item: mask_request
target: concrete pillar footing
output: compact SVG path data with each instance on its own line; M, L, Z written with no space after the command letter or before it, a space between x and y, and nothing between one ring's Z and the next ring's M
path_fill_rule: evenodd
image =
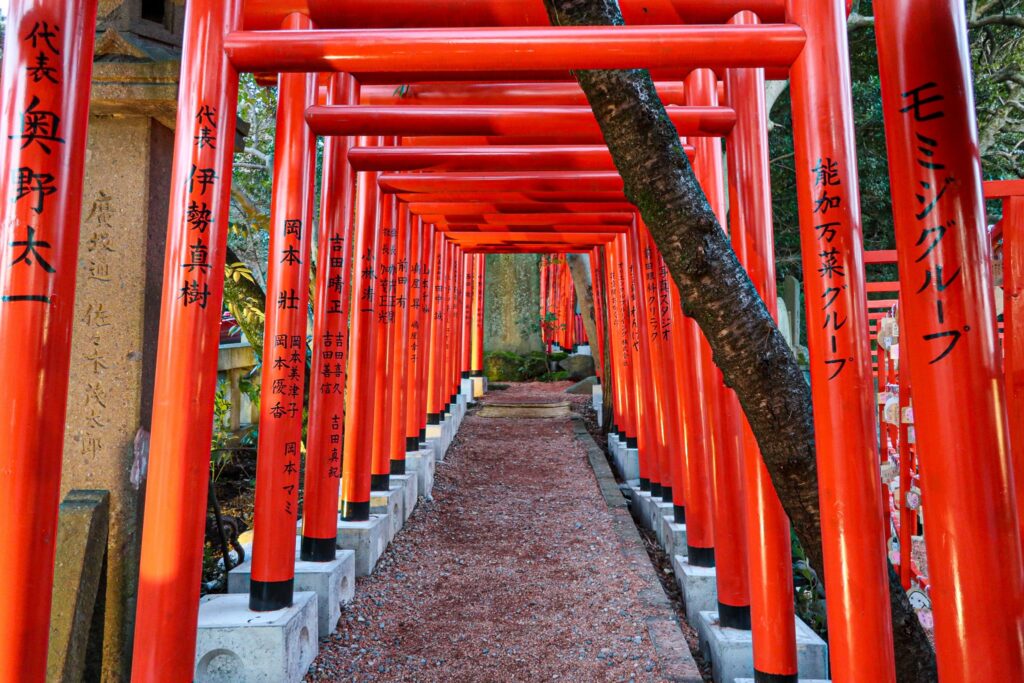
M718 622L718 611L700 611L697 626L701 651L712 664L712 676L715 683L733 683L739 679L754 677L752 631L721 627ZM803 679L822 680L828 676L828 655L826 643L803 622L796 618L796 631L798 670Z
M355 573L355 553L350 550L342 550L337 552L335 560L327 562L309 562L299 559L300 550L296 550L294 590L298 592L314 592L317 597L316 603L318 632L322 638L334 632L340 617L342 605L350 603L354 595ZM249 593L252 565L250 560L232 569L228 576L228 593Z
M223 681L241 681L275 683L301 683L318 652L317 595L312 592L296 592L291 607L271 612L254 612L248 609L248 593L205 595L200 601L196 647L194 682L199 683L213 683Z
M385 551L387 544L386 536L387 528L390 523L387 515L371 515L370 520L360 521L343 521L339 519L337 531L337 549L347 549L355 551L355 571L356 577L366 576L372 573L378 561Z
M370 510L371 514L386 516L388 523L386 527L386 543L390 544L404 525L404 507L405 495L401 487L392 486L389 491L370 491Z
M639 472L639 458L638 449L626 447L623 457L623 471L622 475L624 479L638 479L640 475Z
M408 470L408 463L406 463L407 467L406 474L400 475L391 475L391 481L400 485L404 497L403 510L403 522L408 520L416 506L418 501L419 490L418 483L418 475L415 470Z
M716 611L718 606L717 597L716 568L712 567L702 567L691 565L685 555L677 554L672 556L672 564L676 579L683 597L688 622L696 628L698 623L700 612L709 610Z
M674 510L663 516L661 522L661 539L662 546L667 554L671 556L678 552L685 556L687 543L686 525L674 522Z
M664 530L663 519L665 515L674 515L674 505L669 502L664 502L660 496L656 497L652 497L649 506L649 513L650 515L648 527L654 532L659 543L664 549L665 543L663 534Z

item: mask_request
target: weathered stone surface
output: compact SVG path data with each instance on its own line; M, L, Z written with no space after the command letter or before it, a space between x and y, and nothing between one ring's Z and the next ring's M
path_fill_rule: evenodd
M91 116L88 142L75 307L61 494L73 489L100 489L110 491L110 518L107 573L103 606L102 678L110 681L127 677L138 570L142 492L147 456L167 205L166 179L169 175L173 133L152 118ZM91 663L86 680L101 676Z
M568 372L571 379L580 380L595 375L596 371L594 360L592 356L586 355L575 355L564 359L559 362L559 367Z
M597 376L592 376L584 379L571 386L565 390L565 393L585 395L590 395L593 393L595 386L599 386Z
M543 350L539 328L539 256L535 254L493 254L487 256L486 271L484 334L484 347L486 351L508 351L521 354Z
M568 415L570 411L568 402L533 403L502 403L492 402L485 404L479 413L479 417L486 418L545 418L562 417Z
M99 7L85 172L62 485L62 494L72 489L102 489L110 492L106 583L96 615L102 642L90 647L85 680L128 680L137 583L142 499L148 453L148 441L164 253L178 76L183 0L145 4L134 0L101 0Z
M206 595L200 601L195 659L195 683L300 683L316 656L318 649L317 596L311 592L295 592L291 608L267 612L253 612L248 609L248 594Z
M105 491L90 491L74 490L69 493L61 504L59 512L55 569L51 612L47 678L52 683L71 683L83 680L86 652L95 604L102 574L104 555L106 551L109 516L109 493Z

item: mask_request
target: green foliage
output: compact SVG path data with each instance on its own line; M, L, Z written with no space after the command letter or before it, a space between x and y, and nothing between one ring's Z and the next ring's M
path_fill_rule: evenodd
M234 451L229 447L232 437L227 421L232 405L227 396L228 382L219 382L215 396L213 424L213 431L211 441L210 473L212 480L216 482L227 466L233 461Z
M487 353L484 359L484 372L490 382L503 381L519 382L524 381L541 381L546 382L563 381L569 378L569 373L561 370L550 371L549 361L559 361L569 356L565 353L558 353L547 356L542 352L533 352L523 355L502 351Z
M795 534L791 534L791 546L793 562L795 611L796 615L806 623L825 640L827 640L827 622L825 596L821 584L815 571L809 564L805 553Z
M1002 14L1020 16L1024 11L1024 0L1003 0L998 2L966 3L971 25L969 32L984 177L988 179L1019 177L1024 154L1024 28L992 22ZM880 92L875 33L867 21L865 27L851 28L849 36L852 84L864 243L866 250L894 249L891 202ZM777 273L780 282L787 274L802 279L792 140L792 119L788 92L784 92L776 101L769 115L773 125L769 135ZM896 279L894 266L869 266L869 279ZM873 10L870 0L854 2L854 13L870 18Z

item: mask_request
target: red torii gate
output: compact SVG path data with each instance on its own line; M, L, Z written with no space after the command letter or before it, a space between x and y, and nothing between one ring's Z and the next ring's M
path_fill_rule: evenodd
M717 99L718 86L707 66L724 73L736 128L691 132L731 134L741 150L730 150L735 248L768 303L773 301L769 204L750 182L763 172L763 103L732 96L739 87L755 92L764 75L791 77L805 272L821 274L807 283L808 311L818 457L834 679L892 681L892 652L880 525L867 319L842 2L804 0L623 3L627 22L725 22L746 9L775 24L758 25L747 13L733 26L547 27L539 0L403 3L401 12L378 2L258 2L191 0L188 11L172 192L135 656L135 680L188 680L192 663L180 650L193 641L204 498L238 70L281 73L280 130L297 141L283 146L275 179L273 254L281 257L267 293L286 302L279 320L268 315L268 331L289 336L308 259L312 213L310 131L300 120L318 100L312 72L346 71L364 84L447 79L566 78L569 69L646 67L674 78L685 75L694 95ZM1021 548L1006 442L980 212L981 192L976 146L943 147L972 139L969 73L965 64L963 8L956 4L900 0L876 9L887 127L892 158L901 285L923 305L906 308L908 329L921 334L911 355L921 414L934 421L924 471L927 527L945 540L933 553L938 661L943 680L1023 678ZM29 586L49 595L62 430L41 408L65 401L86 97L95 2L48 5L14 0L1 88L10 93L0 117L0 169L33 173L0 208L2 296L0 340L8 351L0 372L12 392L13 411L1 434L13 450L0 481L0 528L14 535L0 565L11 578L0 594L0 674L41 681L49 603ZM553 242L528 231L443 231L426 224L422 216L454 216L459 203L474 213L552 211L589 200L612 211L622 211L621 181L589 171L536 171L513 182L491 173L380 176L368 169L356 188L344 138L331 138L330 187L357 207L355 225L347 204L326 213L320 254L330 260L333 236L370 258L417 252L430 267L429 292L441 286L438 316L419 316L441 358L416 358L410 401L394 400L377 416L355 401L346 410L343 518L362 517L372 479L388 477L386 435L414 438L418 417L439 418L462 371L467 306L458 296L467 273L480 272L447 233L483 252L517 232L528 236L514 248L564 251L568 240L608 257L607 284L615 284L619 341L617 425L644 446L641 467L652 490L685 488L685 507L700 507L702 445L687 437L686 473L665 447L684 437L656 429L673 411L671 392L661 378L640 378L637 360L664 367L669 354L643 332L662 320L661 308L640 306L633 322L622 315L626 293L645 298L650 286L638 273L661 263L641 224L632 222L627 233L560 231ZM735 399L722 387L708 356L696 364L697 328L683 322L690 362L676 362L672 377L708 391L705 415L688 390L674 410L700 418L724 484L747 493L747 523L716 503L715 526L762 542L713 537L717 555L728 549L730 571L719 571L722 616L743 619L746 563L750 566L756 671L795 681L795 651L786 632L784 556L746 552L747 546L778 553L784 524L748 437L745 478L739 472ZM402 335L354 307L347 353L349 391L370 402L373 368L384 372L382 348L401 349ZM290 553L270 554L258 544L253 607L290 601ZM260 535L290 547L294 540L293 491L259 499ZM317 514L329 536L336 509L329 482L320 505L307 514L302 553L327 553L329 537L310 532ZM60 56L59 81L16 89L39 48ZM287 465L292 425L261 443L261 466ZM361 102L354 78L332 77L326 111ZM980 407L960 420L942 389L963 380ZM694 136L696 162L709 196L722 191L703 141ZM189 241L198 209L208 234L209 262L193 264ZM930 234L952 247L922 251L921 221L933 215L947 228ZM47 138L27 131L26 121L41 103L52 116ZM316 320L323 326L333 307L330 284L318 282ZM986 443L966 467L947 450L972 444L980 432ZM339 273L356 297L370 277L342 264ZM216 131L218 146L194 144L197 121ZM520 28L400 29L443 23L456 26L501 24ZM916 182L948 199L914 202ZM479 140L429 137L419 143L475 145ZM375 136L405 134L382 128L340 129ZM930 342L942 339L952 345L934 359ZM362 138L356 147L383 147L385 139ZM310 420L320 425L332 409L322 405ZM306 491L337 477L320 472ZM967 571L976 562L989 568L984 578ZM961 182L944 186L939 170ZM355 442L372 433L372 450ZM198 268L182 281L182 263ZM635 358L626 334L640 341ZM44 176L61 180L51 193ZM666 280L668 302L679 296Z

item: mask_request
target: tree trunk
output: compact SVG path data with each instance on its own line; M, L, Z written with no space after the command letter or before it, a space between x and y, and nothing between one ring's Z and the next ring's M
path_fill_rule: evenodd
M596 372L600 380L604 382L603 368L599 367L597 363L597 352L599 347L597 343L596 311L589 269L581 254L566 254L566 259L571 275L582 319L595 364Z
M258 358L263 357L263 343L264 317L266 309L266 301L265 292L259 284L242 277L236 279L226 275L225 279L224 302L229 311L235 318L245 337L249 342ZM229 270L232 264L243 263L242 259L235 253L231 247L227 245L226 260Z
M625 197L637 207L681 292L685 313L696 320L708 341L727 385L737 393L775 488L811 564L823 579L820 519L811 393L796 360L721 229L680 144L678 134L665 111L647 70L621 70L617 71L576 71L576 76L589 101L616 166L623 180ZM898 681L902 683L926 683L936 680L934 653L904 592L890 582ZM620 25L624 22L616 0L545 0L553 25Z

